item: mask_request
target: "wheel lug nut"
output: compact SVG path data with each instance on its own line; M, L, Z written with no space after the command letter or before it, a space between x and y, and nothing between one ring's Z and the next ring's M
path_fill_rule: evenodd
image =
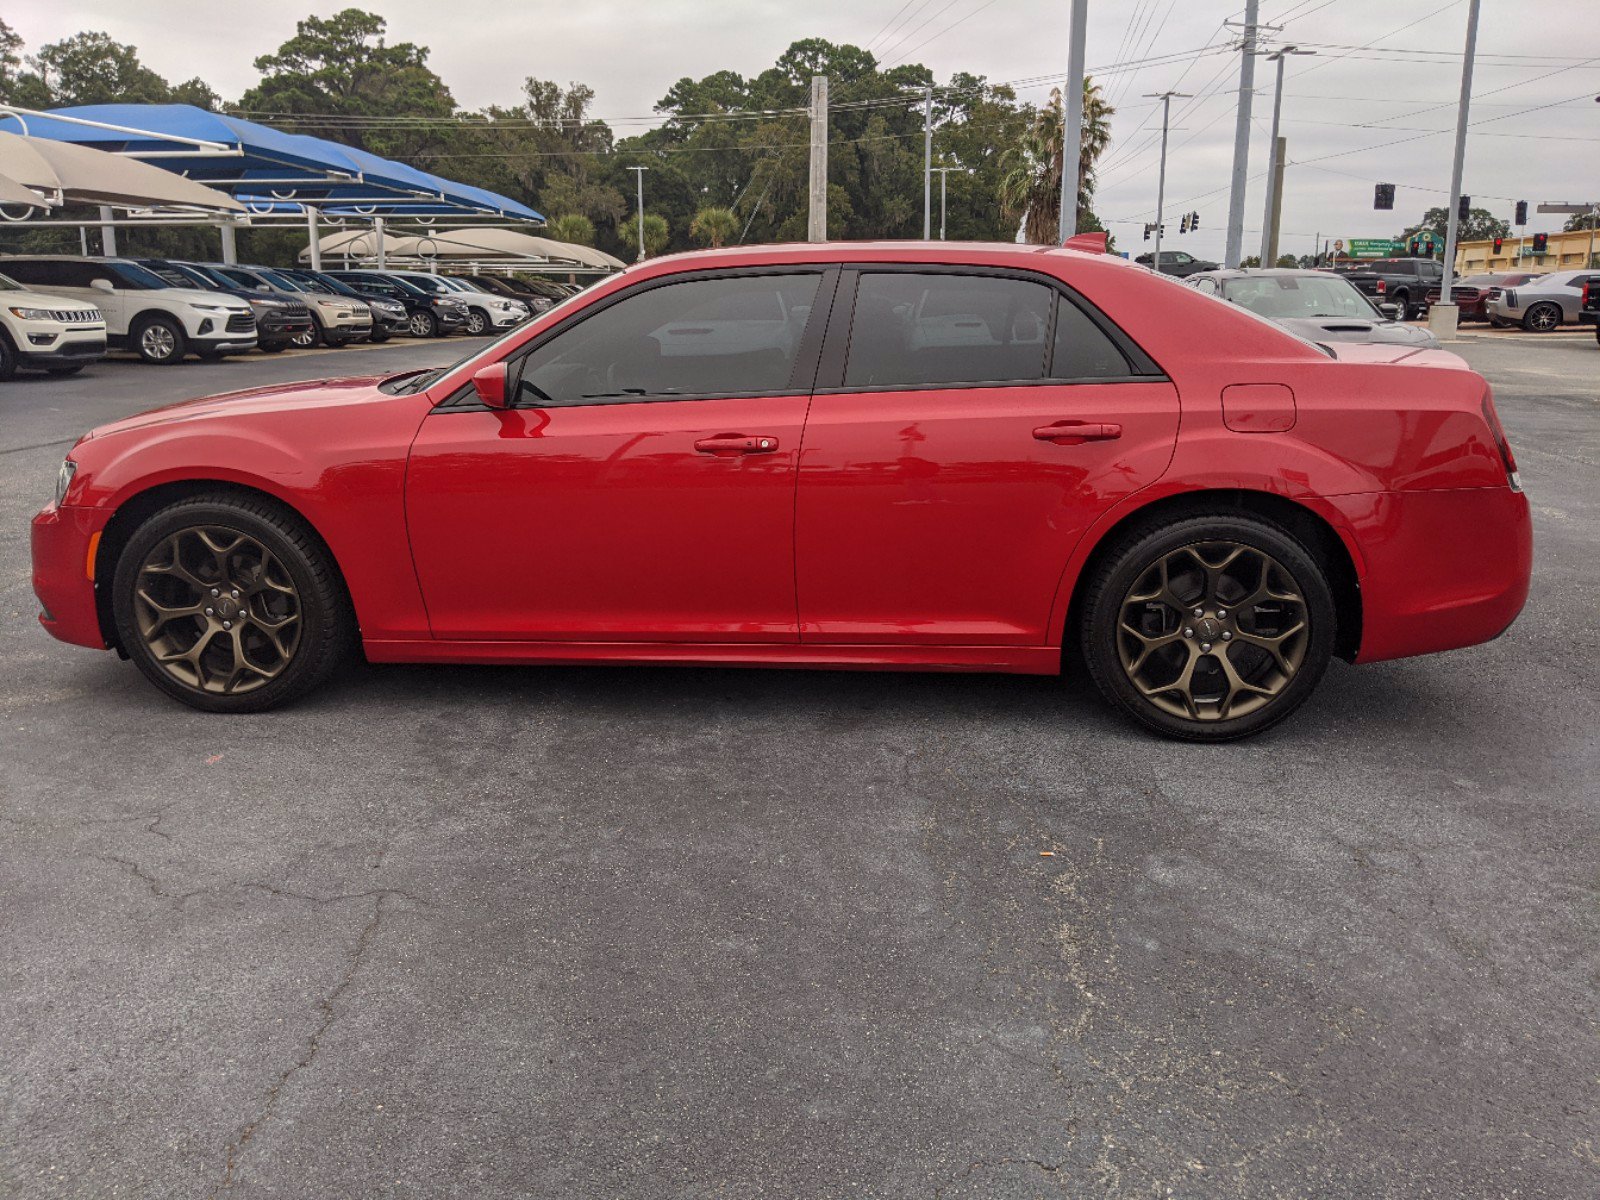
M1193 615L1197 618L1203 617L1205 611L1201 608L1195 608L1193 611Z
M225 621L223 623L223 627L226 631L231 629L231 622Z
M211 607L207 607L205 610L206 615L214 615L214 609Z
M1230 631L1224 631L1222 635L1223 640L1231 640L1232 635Z
M215 588L212 588L210 593L213 597L220 595L219 589Z
M1183 631L1183 636L1186 638L1192 638L1193 634L1193 628L1185 628Z
M238 589L233 589L230 594L234 598L239 598L240 593Z
M1219 619L1226 618L1228 612L1224 609L1219 609L1216 614Z
M1209 652L1211 649L1211 644L1207 643L1201 643L1200 649L1204 652Z

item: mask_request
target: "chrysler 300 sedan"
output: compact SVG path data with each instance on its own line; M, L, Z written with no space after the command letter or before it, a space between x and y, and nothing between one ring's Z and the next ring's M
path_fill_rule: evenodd
M1055 673L1079 661L1111 704L1169 736L1215 741L1262 731L1301 705L1334 655L1363 664L1492 640L1523 607L1532 562L1529 509L1486 382L1446 351L1309 342L1243 309L1105 255L1025 246L894 242L740 248L649 260L581 293L450 368L262 388L173 405L95 429L73 447L32 532L43 625L62 641L120 652L171 697L212 712L260 711L308 692L356 646L373 662L664 663Z

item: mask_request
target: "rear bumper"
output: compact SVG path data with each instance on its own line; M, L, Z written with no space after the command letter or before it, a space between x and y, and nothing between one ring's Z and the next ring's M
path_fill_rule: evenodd
M1526 495L1504 487L1430 491L1373 493L1328 498L1354 533L1361 553L1362 635L1357 662L1381 661L1476 645L1499 637L1519 615L1528 596L1533 550L1530 507Z
M1600 311L1584 309L1579 311L1577 318L1578 324L1595 324L1600 323Z
M54 637L69 643L100 649L107 647L99 623L90 555L107 517L100 509L59 507L52 502L33 519L31 530L33 588L42 608L39 621Z

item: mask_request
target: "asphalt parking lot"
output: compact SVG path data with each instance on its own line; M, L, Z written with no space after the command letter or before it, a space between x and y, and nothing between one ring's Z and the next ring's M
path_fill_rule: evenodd
M85 427L174 398L262 382L442 362L471 348L465 339L159 368L110 362L69 381L27 377L0 386L0 1187L5 1196L488 1197L1591 1196L1600 1168L1596 1099L1600 893L1600 352L1592 338L1494 335L1453 346L1492 380L1536 511L1537 573L1528 610L1505 638L1475 650L1369 667L1336 666L1293 721L1248 744L1203 748L1154 740L1112 716L1082 681L1007 677L652 669L359 667L291 711L246 718L209 717L172 704L115 657L56 644L37 626L28 575L27 521L48 496L59 458ZM538 519L532 506L484 520Z

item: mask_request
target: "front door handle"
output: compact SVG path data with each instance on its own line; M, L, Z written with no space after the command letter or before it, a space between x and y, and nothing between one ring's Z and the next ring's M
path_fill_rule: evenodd
M1086 442L1114 440L1122 436L1121 424L1109 423L1095 423L1070 420L1063 420L1050 425L1035 428L1032 435L1036 440L1045 441L1064 446L1080 445Z
M779 449L778 438L765 435L722 434L697 440L694 445L697 452L722 457L732 457L745 455L773 453Z

